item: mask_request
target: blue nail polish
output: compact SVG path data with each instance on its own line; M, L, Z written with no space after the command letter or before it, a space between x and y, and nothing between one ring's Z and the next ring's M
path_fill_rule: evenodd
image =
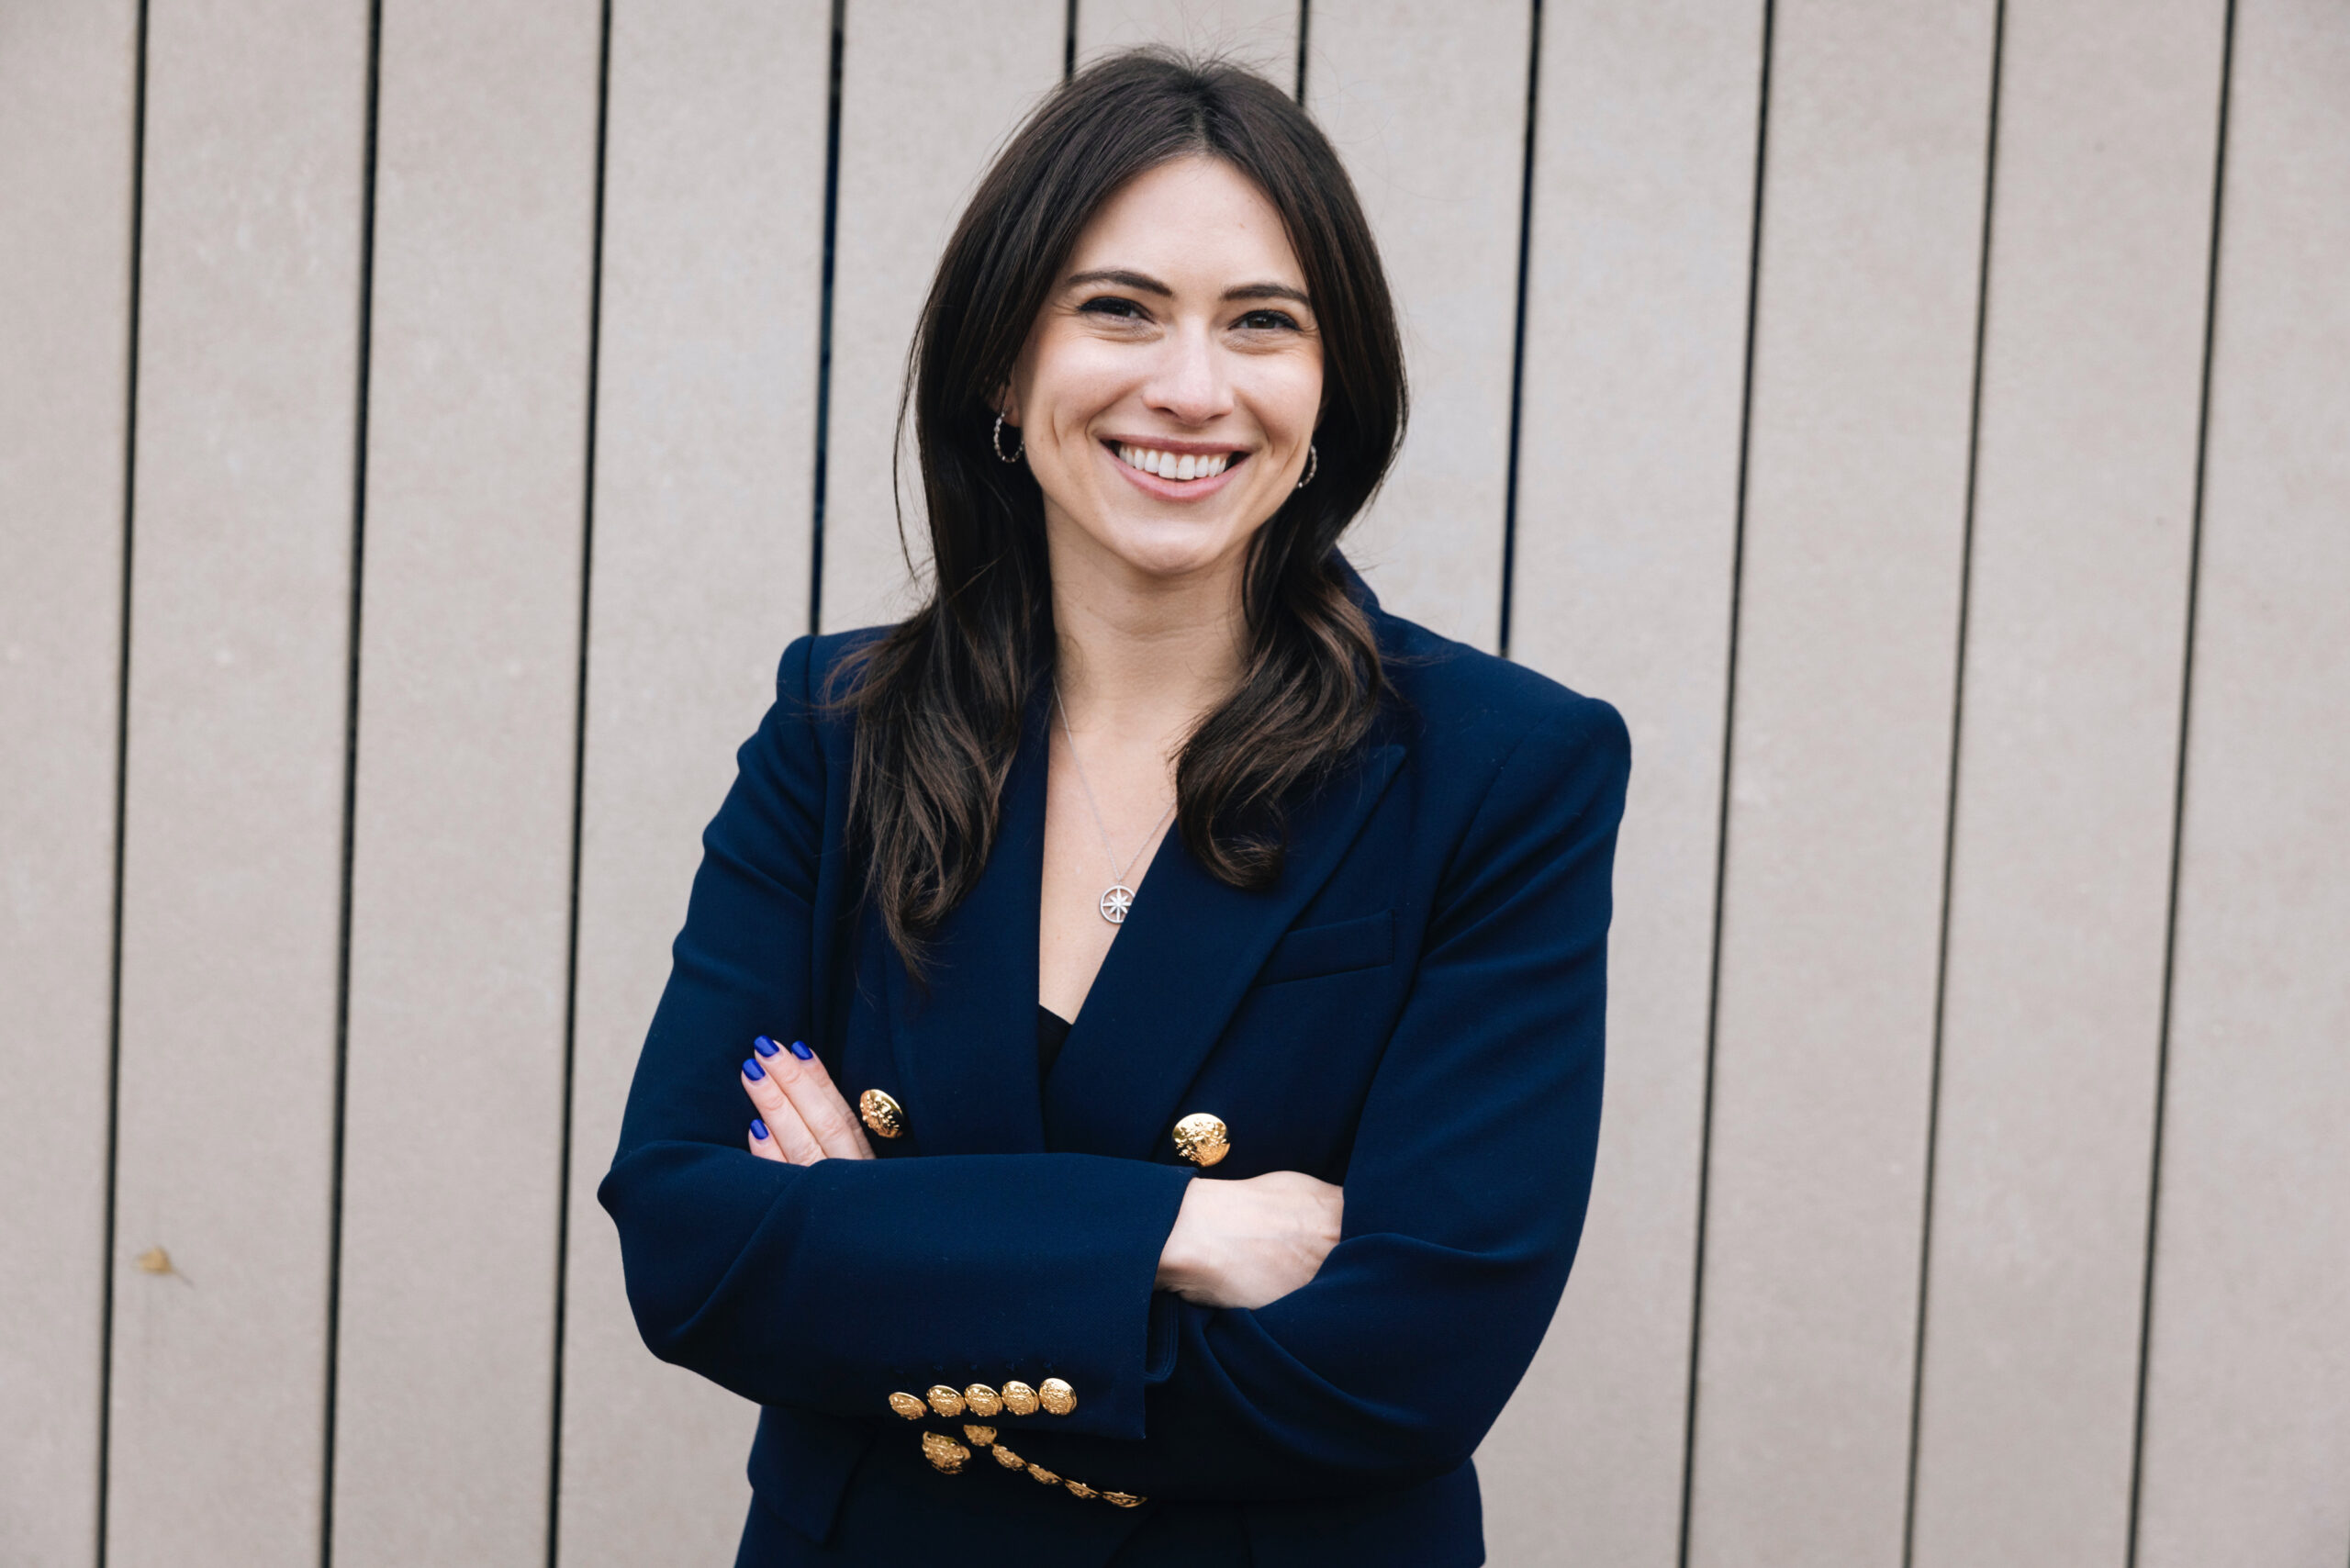
M743 1069L745 1076L754 1081L765 1079L766 1074L757 1058L754 1057L744 1060Z
M771 1039L764 1036L760 1036L754 1042L755 1049L761 1058L771 1058L777 1054L779 1048Z
M803 1061L812 1059L814 1053L804 1042L794 1040L789 1048L795 1057Z
M767 1141L769 1136L768 1131L762 1119L754 1118L750 1125L755 1140L759 1141Z

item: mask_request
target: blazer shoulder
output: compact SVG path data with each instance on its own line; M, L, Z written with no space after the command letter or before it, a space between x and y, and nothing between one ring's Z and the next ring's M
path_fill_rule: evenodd
M1382 611L1377 617L1384 673L1398 700L1395 705L1406 741L1457 757L1490 757L1496 766L1530 737L1542 734L1573 752L1595 757L1628 757L1629 735L1620 713L1605 700L1583 693L1533 669L1444 637L1426 628Z
M792 640L783 651L776 678L776 695L779 705L811 715L818 722L847 721L834 704L847 692L847 679L859 655L893 629L888 626L873 626L841 632L802 635Z

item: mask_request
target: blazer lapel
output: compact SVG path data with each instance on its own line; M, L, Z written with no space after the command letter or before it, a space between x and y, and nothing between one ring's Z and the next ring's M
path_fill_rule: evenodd
M1343 857L1382 794L1404 754L1402 745L1374 746L1292 813L1286 864L1277 885L1262 892L1242 891L1216 879L1184 848L1179 832L1166 835L1046 1086L1044 1121L1055 1149L1141 1159L1155 1157L1186 1092L1271 948ZM1032 991L1039 862L1028 883L1027 926Z
M916 986L894 951L887 958L890 1026L907 1115L918 1149L930 1155L1041 1151L1044 1146L1037 1066L1038 944L1046 756L1043 702L1031 698L1020 748L1007 780L997 839L978 885L946 919L932 943L927 993Z

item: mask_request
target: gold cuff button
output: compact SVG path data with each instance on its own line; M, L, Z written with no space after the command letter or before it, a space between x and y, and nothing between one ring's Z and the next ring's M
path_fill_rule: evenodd
M1098 1495L1095 1489L1080 1482L1072 1479L1065 1481L1064 1485L1069 1492L1081 1499L1092 1499Z
M905 1120L901 1108L890 1095L878 1089L868 1089L861 1093L858 1103L860 1119L870 1131L880 1137L895 1139L904 1131Z
M1040 1484L1049 1486L1061 1484L1062 1477L1044 1467L1033 1464L1028 1465L1028 1474Z
M1203 1112L1185 1116L1176 1123L1172 1136L1177 1151L1181 1158L1202 1168L1213 1167L1224 1159L1231 1148L1225 1123L1214 1115Z
M964 1401L960 1393L952 1387L943 1384L931 1386L926 1396L930 1408L943 1417L951 1418L960 1416L964 1409Z
M1068 1416L1076 1408L1077 1400L1072 1386L1059 1378L1048 1378L1040 1386L1038 1392L1040 1402L1046 1412L1058 1417Z
M1000 1414L1003 1407L1003 1401L996 1390L989 1385L974 1383L963 1391L964 1399L970 1413L982 1417L992 1417Z
M958 1473L970 1456L969 1449L940 1433L924 1433L922 1438L922 1446L924 1458L936 1469L945 1473Z
M1147 1500L1144 1497L1114 1491L1102 1493L1102 1498L1115 1506L1125 1508L1135 1507Z
M1003 1408L1014 1416L1027 1416L1035 1414L1040 1407L1040 1399L1036 1390L1024 1383L1014 1380L1003 1385L1001 1397Z
M927 1413L923 1401L908 1393L895 1391L887 1397L891 1409L901 1417L909 1420L919 1420Z
M990 1450L997 1462L1005 1469L1017 1471L1024 1469L1026 1462L1008 1448L996 1444Z
M963 1428L966 1439L976 1447L988 1448L993 1444L998 1434L995 1428L979 1424L966 1424Z

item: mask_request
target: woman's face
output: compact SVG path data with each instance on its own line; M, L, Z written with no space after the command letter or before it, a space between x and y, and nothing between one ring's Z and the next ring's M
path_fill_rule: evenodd
M1069 567L1073 551L1093 565L1165 580L1238 568L1252 536L1289 495L1302 475L1322 398L1322 349L1303 273L1277 212L1252 183L1224 162L1194 156L1139 174L1107 201L1080 236L1063 276L1040 315L1006 389L1004 449L1016 425L1043 494L1057 573Z

